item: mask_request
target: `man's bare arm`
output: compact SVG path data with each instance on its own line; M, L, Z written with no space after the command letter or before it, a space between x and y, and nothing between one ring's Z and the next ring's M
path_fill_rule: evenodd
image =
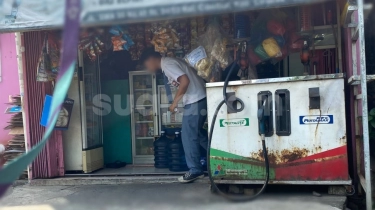
M174 112L174 110L178 105L179 101L182 99L186 92L190 83L190 81L187 75L186 74L181 76L176 80L179 82L179 87L174 99L174 100L170 108L170 111L173 112Z

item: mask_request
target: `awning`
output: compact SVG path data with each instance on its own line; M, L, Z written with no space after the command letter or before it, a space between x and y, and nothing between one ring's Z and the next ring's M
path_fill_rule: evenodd
M276 7L294 6L295 5L317 3L325 0L81 0L83 7L81 18L81 22L82 26L100 25L105 25L119 23L125 23L140 22L173 18L220 13L260 9ZM44 29L49 29L62 27L65 0L0 0L1 7L0 10L0 32L22 31Z

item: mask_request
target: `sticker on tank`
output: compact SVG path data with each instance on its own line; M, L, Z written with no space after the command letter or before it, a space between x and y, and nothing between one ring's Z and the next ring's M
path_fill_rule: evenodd
M314 115L312 116L299 116L299 120L301 125L310 124L333 124L334 120L333 119L333 115L318 115L314 116Z

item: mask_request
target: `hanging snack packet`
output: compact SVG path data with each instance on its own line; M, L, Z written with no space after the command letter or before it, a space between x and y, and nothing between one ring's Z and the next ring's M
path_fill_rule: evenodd
M265 51L269 57L274 58L281 57L282 55L282 53L280 48L278 44L274 38L267 38L269 39L265 39L262 44Z
M118 26L115 26L111 28L109 32L110 33L114 36L111 37L111 39L113 46L113 51L129 50L130 47L134 45L134 43L130 37L129 35L125 34L124 30L122 28Z

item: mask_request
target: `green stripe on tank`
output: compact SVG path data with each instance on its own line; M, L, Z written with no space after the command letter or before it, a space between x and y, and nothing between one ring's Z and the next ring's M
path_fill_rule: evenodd
M214 178L217 179L221 179L221 178L233 180L265 180L265 166L263 161L253 159L237 155L223 151L211 148L210 152L211 154L211 170ZM270 179L275 179L275 170L272 168L270 168Z

